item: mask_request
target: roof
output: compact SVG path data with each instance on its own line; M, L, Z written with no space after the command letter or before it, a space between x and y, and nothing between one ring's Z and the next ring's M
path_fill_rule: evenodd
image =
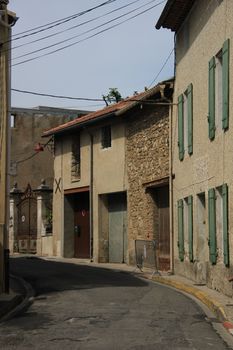
M187 15L191 9L193 5L196 0L168 0L156 25L156 29L160 29L161 27L165 28L170 29L175 32L177 32Z
M158 93L166 87L171 87L171 84L173 84L173 79L163 82L152 88L146 91L136 95L132 96L112 105L110 105L102 109L77 118L64 124L58 126L48 130L44 132L42 136L47 137L45 136L50 136L56 134L62 133L68 130L85 126L98 122L98 121L112 117L117 117L123 114L134 107L138 104L138 102L146 100Z

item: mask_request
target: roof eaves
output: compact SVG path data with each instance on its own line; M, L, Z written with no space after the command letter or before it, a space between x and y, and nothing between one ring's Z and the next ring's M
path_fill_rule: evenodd
M104 114L95 118L90 119L75 123L74 123L70 125L64 124L64 126L63 128L61 124L60 127L58 127L53 129L47 130L49 131L44 131L42 137L46 137L54 135L62 134L66 132L74 129L78 129L95 123L99 121L101 121L114 115L116 113L114 112L116 111L105 114Z
M156 24L156 29L160 29L161 27L169 29L176 32L178 31L184 20L191 9L193 5L196 0L168 0L165 6L159 19Z

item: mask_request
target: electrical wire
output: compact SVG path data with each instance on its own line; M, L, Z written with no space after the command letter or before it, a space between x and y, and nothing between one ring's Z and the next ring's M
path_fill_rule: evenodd
M148 87L150 88L154 83L157 79L164 68L169 60L174 50L174 48L173 48L166 59L160 70L152 81Z
M112 3L119 0L108 0L101 4L91 8L75 14L64 18L47 24L34 28L28 30L24 32L13 35L12 34L12 38L10 41L18 40L32 35L35 35L44 31L51 29L74 19L92 11L99 8ZM27 33L31 31L33 31L31 30L36 30L32 33L26 34L23 33ZM15 38L14 37L20 34L21 36ZM23 35L21 35L21 34L25 34ZM41 29L38 28L43 28ZM38 30L35 29L40 29Z
M106 22L88 30L84 32L78 34L67 39L65 39L56 43L35 50L15 57L11 60L15 60L21 58L26 57L35 53L43 51L56 46L62 44L89 33L106 25L111 23L128 15L150 4L158 0L150 0L150 1L134 9L129 11L110 20Z
M82 26L86 24L90 23L106 16L113 13L123 9L132 5L133 4L138 2L142 0L135 0L126 5L124 5L116 9L110 11L104 14L91 19L78 24L70 27L64 30L59 31L55 33L30 41L26 43L15 46L14 46L10 49L12 50L26 46L52 37L62 34L66 32ZM8 51L9 49L8 50L4 50L4 51Z
M137 14L126 19L116 24L102 30L85 38L71 44L64 46L60 48L41 55L36 56L30 59L25 60L11 65L12 67L15 66L23 64L28 62L33 61L42 57L44 57L63 50L67 48L71 47L79 43L83 42L87 40L103 33L116 27L133 19L151 10L166 1L167 0L164 0L160 2Z
M86 101L103 102L104 102L102 97L102 99L96 98L76 97L67 96L50 94L40 93L31 91L15 89L13 87L11 90L15 92L34 95L38 96L56 98L61 99L80 100ZM135 102L148 104L165 105L176 105L178 104L167 102L157 102L152 99L153 100L148 99L146 100L142 100L133 96L134 97L124 99L121 101L131 102Z
M60 95L48 94L40 93L31 91L15 89L13 87L11 90L15 92L17 92L21 93L34 95L39 96L55 98L64 99L76 100L91 101L101 102L104 100L102 99L97 98L73 97Z

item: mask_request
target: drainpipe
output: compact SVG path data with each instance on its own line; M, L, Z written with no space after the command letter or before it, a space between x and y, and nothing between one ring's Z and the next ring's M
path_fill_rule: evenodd
M93 259L93 135L91 134L89 134L90 138L90 186L89 197L90 205L89 203L90 211L90 260L92 263Z
M173 125L173 108L176 108L175 107L174 103L173 105L172 103L170 111L169 132L169 143L170 141L169 149L170 169L170 176L169 174L170 180L169 179L170 185L169 187L170 191L170 232L171 252L171 270L174 275L174 256L175 252L174 249L175 245L174 238L174 222L173 224L174 218L174 212L173 207L174 209L173 196L173 182L174 178L173 173L173 134L172 135L173 129L172 131ZM176 36L174 36L174 48L175 46L174 55L174 77L176 77ZM173 94L174 94L175 89L176 79L174 79Z
M170 145L169 149L170 169L170 174L169 178L170 178L169 182L170 182L169 188L170 192L170 236L171 250L170 254L171 260L170 267L173 274L174 272L174 229L173 220L174 216L173 209L173 143L172 136L173 116L173 106L171 106L170 113L169 132L169 141Z

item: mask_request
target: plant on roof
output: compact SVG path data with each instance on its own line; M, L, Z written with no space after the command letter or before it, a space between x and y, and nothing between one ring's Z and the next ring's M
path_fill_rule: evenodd
M109 88L109 93L106 95L104 95L102 96L107 106L110 105L108 104L116 103L120 102L122 99L122 97L120 93L117 88Z

